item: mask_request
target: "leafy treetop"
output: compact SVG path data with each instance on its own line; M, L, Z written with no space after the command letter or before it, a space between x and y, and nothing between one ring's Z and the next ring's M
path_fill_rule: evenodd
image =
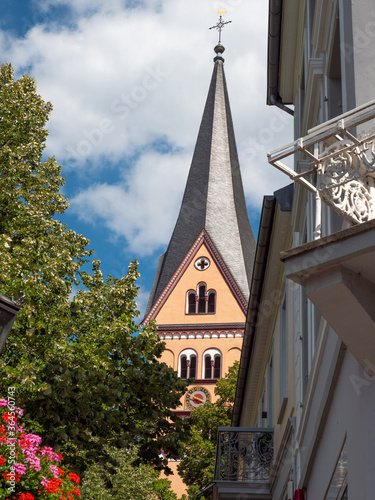
M52 109L37 93L35 80L26 75L15 81L12 67L5 63L0 70L0 292L14 300L25 294L25 301L0 359L0 392L5 395L8 386L16 386L16 403L23 407L31 430L40 431L44 443L64 453L68 466L82 474L91 462L109 459L102 444L124 447L137 443L140 460L148 461L160 468L167 465L159 456L161 448L172 457L177 457L180 441L186 438L183 422L175 417L172 410L177 407L186 387L171 368L158 360L164 348L152 324L140 330L134 319L139 315L136 304L138 271L136 262L130 263L128 274L121 278L103 277L98 260L93 261L91 274L82 268L90 258L89 241L60 222L58 218L70 205L59 191L64 183L60 167L54 158L42 159L47 135L45 126ZM82 287L72 299L73 285Z

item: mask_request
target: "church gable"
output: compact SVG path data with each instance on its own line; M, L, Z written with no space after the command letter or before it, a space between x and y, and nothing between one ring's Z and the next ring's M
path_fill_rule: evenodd
M246 302L206 232L203 230L152 309L145 319L144 324L151 320L156 320L157 324L189 324L222 323L245 322Z

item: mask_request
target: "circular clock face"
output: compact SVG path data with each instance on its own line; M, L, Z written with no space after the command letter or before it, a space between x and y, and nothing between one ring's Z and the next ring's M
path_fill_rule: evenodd
M186 399L186 409L193 410L203 404L210 400L210 394L206 388L202 387L193 387L187 392Z

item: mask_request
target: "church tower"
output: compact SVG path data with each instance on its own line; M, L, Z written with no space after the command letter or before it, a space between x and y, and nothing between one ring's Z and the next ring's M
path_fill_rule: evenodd
M175 369L183 379L191 378L195 379L184 399L178 412L182 417L188 416L193 409L208 400L215 401L214 390L216 381L224 375L232 364L240 358L255 247L255 240L248 217L238 159L224 70L223 47L220 42L215 48L214 68L180 212L167 251L160 257L143 324L155 319L160 337L167 344L161 360Z

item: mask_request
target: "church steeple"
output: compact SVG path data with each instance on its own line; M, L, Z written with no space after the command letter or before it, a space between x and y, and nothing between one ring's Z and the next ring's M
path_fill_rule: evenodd
M215 387L216 383L240 357L245 326L249 288L255 251L255 240L248 218L239 165L223 65L223 48L220 37L215 49L214 68L180 211L167 251L161 256L143 323L155 320L160 338L166 345L160 360L174 369L183 380L194 380L175 413L183 418L188 417L193 409L207 402L216 400ZM180 496L186 491L178 475L176 461L169 464L175 474L172 480L172 488ZM224 23L220 15L219 23L215 27L221 32Z
M221 258L231 278L246 301L249 295L249 287L255 250L255 239L249 222L243 189L224 70L224 61L222 54L225 50L220 42L215 48L214 68L189 174L178 219L167 250L160 260L146 312L146 316L170 281L201 232L205 231Z

